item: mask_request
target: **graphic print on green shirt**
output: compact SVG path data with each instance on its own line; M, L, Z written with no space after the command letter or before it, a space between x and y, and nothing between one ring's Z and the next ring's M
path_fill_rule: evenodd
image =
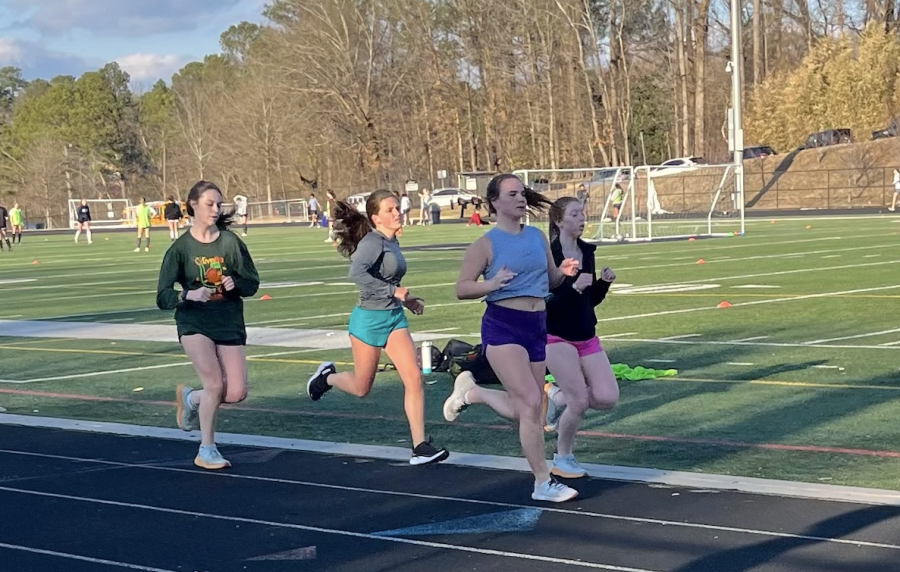
M179 336L192 333L201 334L215 341L246 340L242 298L255 295L259 287L259 276L245 244L231 231L221 231L217 239L211 243L204 243L196 240L189 231L177 239L166 253L161 266L157 292L157 306L163 310L175 309L175 320ZM173 287L177 283L186 291L206 288L214 291L207 302L196 302L179 299L180 292ZM234 288L226 292L222 281L226 275L234 280Z

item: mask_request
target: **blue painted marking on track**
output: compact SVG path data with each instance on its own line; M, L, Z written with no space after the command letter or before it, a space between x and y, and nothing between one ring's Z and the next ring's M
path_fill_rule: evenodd
M527 508L475 516L435 523L421 525L372 533L376 536L389 536L393 537L462 534L476 534L506 532L521 532L534 530L542 513L540 509Z

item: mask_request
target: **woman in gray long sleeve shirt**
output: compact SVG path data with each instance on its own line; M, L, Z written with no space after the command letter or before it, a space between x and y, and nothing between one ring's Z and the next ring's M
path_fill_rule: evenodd
M418 315L425 309L422 300L411 296L401 282L406 272L406 262L401 252L396 236L402 225L398 201L394 193L380 189L369 196L366 203L366 215L359 213L352 205L338 201L334 213L336 222L335 229L339 252L350 259L350 277L360 288L359 302L350 315L349 330L354 366L353 371L337 372L333 362L323 362L307 382L307 395L316 402L334 386L356 397L365 397L372 387L383 348L399 372L405 391L404 405L412 436L413 449L410 464L415 465L439 462L447 458L449 453L425 440L424 417L424 391L416 358L415 346L408 328L404 307Z

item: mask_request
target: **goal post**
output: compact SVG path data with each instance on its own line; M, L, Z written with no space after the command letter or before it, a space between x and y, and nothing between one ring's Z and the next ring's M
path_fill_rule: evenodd
M134 226L130 214L133 210L132 204L129 199L85 199L91 213L91 227L95 229ZM81 199L68 199L68 216L70 228L77 228L77 208L81 203Z
M604 168L536 169L513 171L526 185L553 200L566 196L583 197L587 222L584 239L600 242L632 242L699 237L731 236L736 232L743 232L744 212L742 199L737 196L735 166L731 164L714 165L614 167ZM535 217L534 221L542 221L543 217Z

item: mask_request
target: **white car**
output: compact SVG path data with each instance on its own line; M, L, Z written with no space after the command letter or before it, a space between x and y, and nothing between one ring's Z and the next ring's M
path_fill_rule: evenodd
M651 176L655 177L666 176L691 171L696 170L698 165L704 160L700 157L685 157L681 158L672 159L663 163L651 171Z
M478 196L457 188L440 188L431 193L431 204L436 204L442 207L453 207L459 204L460 199L470 202Z
M349 196L346 200L347 203L355 207L358 212L365 214L366 210L366 202L368 198L371 193L362 193Z

